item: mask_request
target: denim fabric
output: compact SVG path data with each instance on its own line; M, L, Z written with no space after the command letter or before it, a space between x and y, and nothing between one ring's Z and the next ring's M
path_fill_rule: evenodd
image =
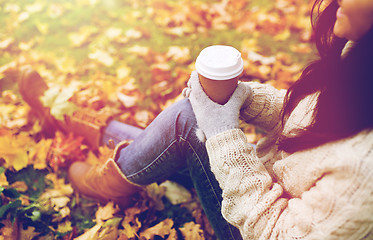
M189 172L188 180L193 183L205 212L214 230L217 237L224 240L229 239L242 239L238 230L223 219L221 211L222 192L219 185L210 169L208 156L204 143L200 142L195 134L196 126L196 120L188 99L184 99L174 104L159 114L153 122L144 130L137 128L115 121L110 122L104 133L103 140L105 144L111 138L117 143L125 139L133 139L134 141L128 146L121 150L119 158L117 162L129 181L137 184L144 185L157 182L177 176L181 172Z

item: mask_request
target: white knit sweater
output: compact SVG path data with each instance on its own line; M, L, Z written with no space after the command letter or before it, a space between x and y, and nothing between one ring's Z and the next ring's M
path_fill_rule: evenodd
M239 228L244 239L315 239L319 240L332 239L349 239L353 240L364 239L373 239L373 131L365 130L350 138L328 143L315 148L294 153L290 155L278 150L276 144L279 136L284 130L286 134L292 129L302 126L307 126L316 100L316 96L311 96L303 100L294 111L286 123L285 128L281 129L280 111L282 107L285 92L277 90L269 85L254 83L249 83L253 90L253 100L241 113L242 119L266 130L268 134L258 144L255 152L242 131L238 129L226 131L208 139L206 143L212 171L215 175L223 191L222 212L227 221Z

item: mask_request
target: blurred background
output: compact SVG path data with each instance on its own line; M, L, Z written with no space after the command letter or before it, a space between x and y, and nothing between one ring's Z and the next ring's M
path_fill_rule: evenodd
M309 0L226 0L219 1L209 0L71 0L1 0L0 5L0 87L1 91L12 89L13 80L7 74L11 68L16 69L23 65L32 65L45 79L51 85L74 85L75 96L73 101L78 104L98 109L105 107L125 107L132 117L141 110L143 120L139 121L122 116L123 120L144 126L172 100L179 95L194 67L194 62L199 52L205 47L215 44L231 45L241 51L245 62L243 81L256 80L263 82L268 82L278 88L287 88L298 76L300 71L308 61L314 58L314 51L309 43L311 39L311 27L309 14L312 4Z

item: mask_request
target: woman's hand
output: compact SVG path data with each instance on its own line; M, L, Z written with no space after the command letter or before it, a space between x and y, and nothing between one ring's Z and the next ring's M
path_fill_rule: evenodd
M249 94L251 94L251 88L241 83L239 83L236 89L226 104L222 105L214 102L205 94L199 81L198 75L196 71L193 71L186 87L183 91L183 95L189 98L190 101L197 120L198 127L200 128L200 132L197 134L200 140L203 141L217 134L230 129L239 128L239 115L241 107Z

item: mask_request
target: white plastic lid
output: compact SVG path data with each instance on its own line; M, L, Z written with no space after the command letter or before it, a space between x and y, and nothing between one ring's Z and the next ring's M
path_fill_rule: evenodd
M226 80L231 79L240 75L243 71L243 61L241 57L241 53L236 49L230 46L220 45L214 45L206 48L202 50L196 60L196 69L198 73L207 78L215 80Z

